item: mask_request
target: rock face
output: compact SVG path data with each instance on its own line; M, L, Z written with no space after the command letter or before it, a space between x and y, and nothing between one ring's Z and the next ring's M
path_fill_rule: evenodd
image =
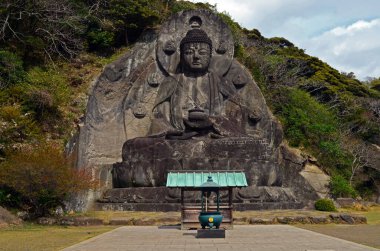
M228 26L216 15L207 11L199 10L178 13L162 26L159 32L147 31L132 50L115 62L107 66L95 84L90 96L84 122L81 126L77 144L78 158L78 165L93 169L95 175L105 182L104 188L110 188L99 201L103 203L124 203L124 209L146 209L150 205L178 203L179 195L165 188L167 172L173 170L243 170L246 174L249 187L239 190L235 193L234 202L242 204L239 209L284 208L302 207L325 192L324 187L326 177L317 167L308 165L307 160L283 144L283 134L280 124L267 107L264 98L249 72L233 58L234 52L234 42ZM140 202L149 205L139 207ZM166 207L156 206L160 210Z
M0 228L9 226L10 225L18 225L22 224L22 220L15 216L7 210L4 208L0 206Z

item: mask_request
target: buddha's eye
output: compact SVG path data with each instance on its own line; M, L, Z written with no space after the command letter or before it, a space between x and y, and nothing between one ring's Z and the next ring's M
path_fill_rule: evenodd
M200 49L202 50L199 50L199 54L202 55L207 55L208 54L208 50L204 49Z
M185 50L185 55L192 55L193 54L193 50Z

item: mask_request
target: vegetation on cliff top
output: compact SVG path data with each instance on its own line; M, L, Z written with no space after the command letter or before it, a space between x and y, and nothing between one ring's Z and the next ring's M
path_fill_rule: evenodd
M103 66L125 52L138 38L145 29L154 28L172 14L182 10L202 8L216 12L231 28L235 41L235 55L252 73L273 112L282 122L286 138L291 146L297 147L317 158L321 166L339 182L333 185L337 194L355 195L356 191L348 193L338 189L355 188L363 196L370 197L375 190L375 181L379 179L379 172L372 168L365 151L370 143L380 145L380 100L380 78L361 83L352 73L340 73L317 58L308 55L285 38L264 38L257 29L249 30L241 27L226 13L217 13L215 7L208 4L183 1L113 0L108 1L92 0L73 1L69 0L21 1L4 0L0 5L0 168L6 168L15 154L23 154L23 150L47 142L55 142L63 146L75 131L85 108L90 83L100 72ZM3 193L18 195L17 190L3 182L0 186L0 204L6 203ZM13 163L15 168L22 163Z
M367 82L362 82L356 79L353 73L341 73L315 57L311 57L284 38L265 38L256 30L240 29L240 41L237 47L238 59L250 69L274 114L281 120L286 138L291 146L300 148L305 152L317 158L319 163L332 177L331 186L335 196L357 196L357 192L368 199L377 191L376 184L380 177L377 167L378 163L374 162L370 155L372 146L380 144L380 93L377 88L379 79L373 79ZM342 182L335 182L338 178Z

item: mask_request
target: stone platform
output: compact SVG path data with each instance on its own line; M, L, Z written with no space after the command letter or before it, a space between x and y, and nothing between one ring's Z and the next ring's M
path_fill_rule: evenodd
M289 250L297 251L314 250L339 250L356 251L379 250L367 246L298 228L290 226L280 225L273 225L269 226L238 226L233 230L226 230L226 239L200 239L196 238L196 230L181 231L177 228L169 227L159 227L145 226L139 227L133 226L122 227L72 246L65 249L65 251L116 250L132 250L136 251L140 250L145 251L153 250L158 251L164 250L193 251L201 250L216 251L244 250L266 251Z
M291 225L296 224L309 224L316 225L333 223L339 225L365 225L367 221L366 217L359 214L335 213L305 210L268 210L259 212L251 211L246 211L238 213L235 211L233 219L234 226L239 225L262 225L283 224L287 224ZM131 212L131 213L120 214L120 211L116 216L112 216L108 219L103 219L91 217L79 216L66 216L59 218L54 218L44 217L37 219L37 223L41 225L83 226L99 225L150 226L175 225L180 227L181 221L181 212L159 212L155 214L151 212L140 212L135 213ZM199 228L199 221L194 228ZM227 228L223 221L223 228Z
M198 229L197 232L197 238L225 238L225 234L226 230L224 229Z
M258 186L280 186L282 182L282 174L278 161L274 156L279 155L269 145L266 139L260 139L249 137L232 137L217 139L205 138L186 140L170 140L162 138L137 138L126 142L123 147L123 162L115 163L113 169L113 188L138 187L154 187L165 186L167 173L170 171L185 170L194 171L219 171L242 170L246 175L248 184Z
M180 189L176 189L164 187L136 187L134 188L120 188L110 189L105 192L102 198L98 199L95 205L95 210L130 211L181 211ZM292 189L288 188L269 186L256 187L250 186L250 187L234 189L233 198L233 204L234 210L242 211L247 210L260 210L283 209L300 209L305 207L305 203L297 200ZM189 191L184 193L184 201L185 205L200 205L201 201L200 192L191 192ZM227 192L221 191L221 203L228 203L228 196Z
M160 212L181 211L181 203L100 203L98 202L94 204L94 210L109 211L151 211ZM301 209L305 207L305 204L301 202L258 202L254 203L238 203L234 204L234 210L238 211L255 210L267 210L290 209Z

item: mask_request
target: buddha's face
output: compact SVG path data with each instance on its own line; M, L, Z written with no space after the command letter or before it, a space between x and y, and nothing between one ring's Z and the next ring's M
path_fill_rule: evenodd
M182 52L183 62L186 69L191 71L198 72L202 72L207 70L210 62L211 55L211 51L210 46L206 43L185 43L182 49Z

